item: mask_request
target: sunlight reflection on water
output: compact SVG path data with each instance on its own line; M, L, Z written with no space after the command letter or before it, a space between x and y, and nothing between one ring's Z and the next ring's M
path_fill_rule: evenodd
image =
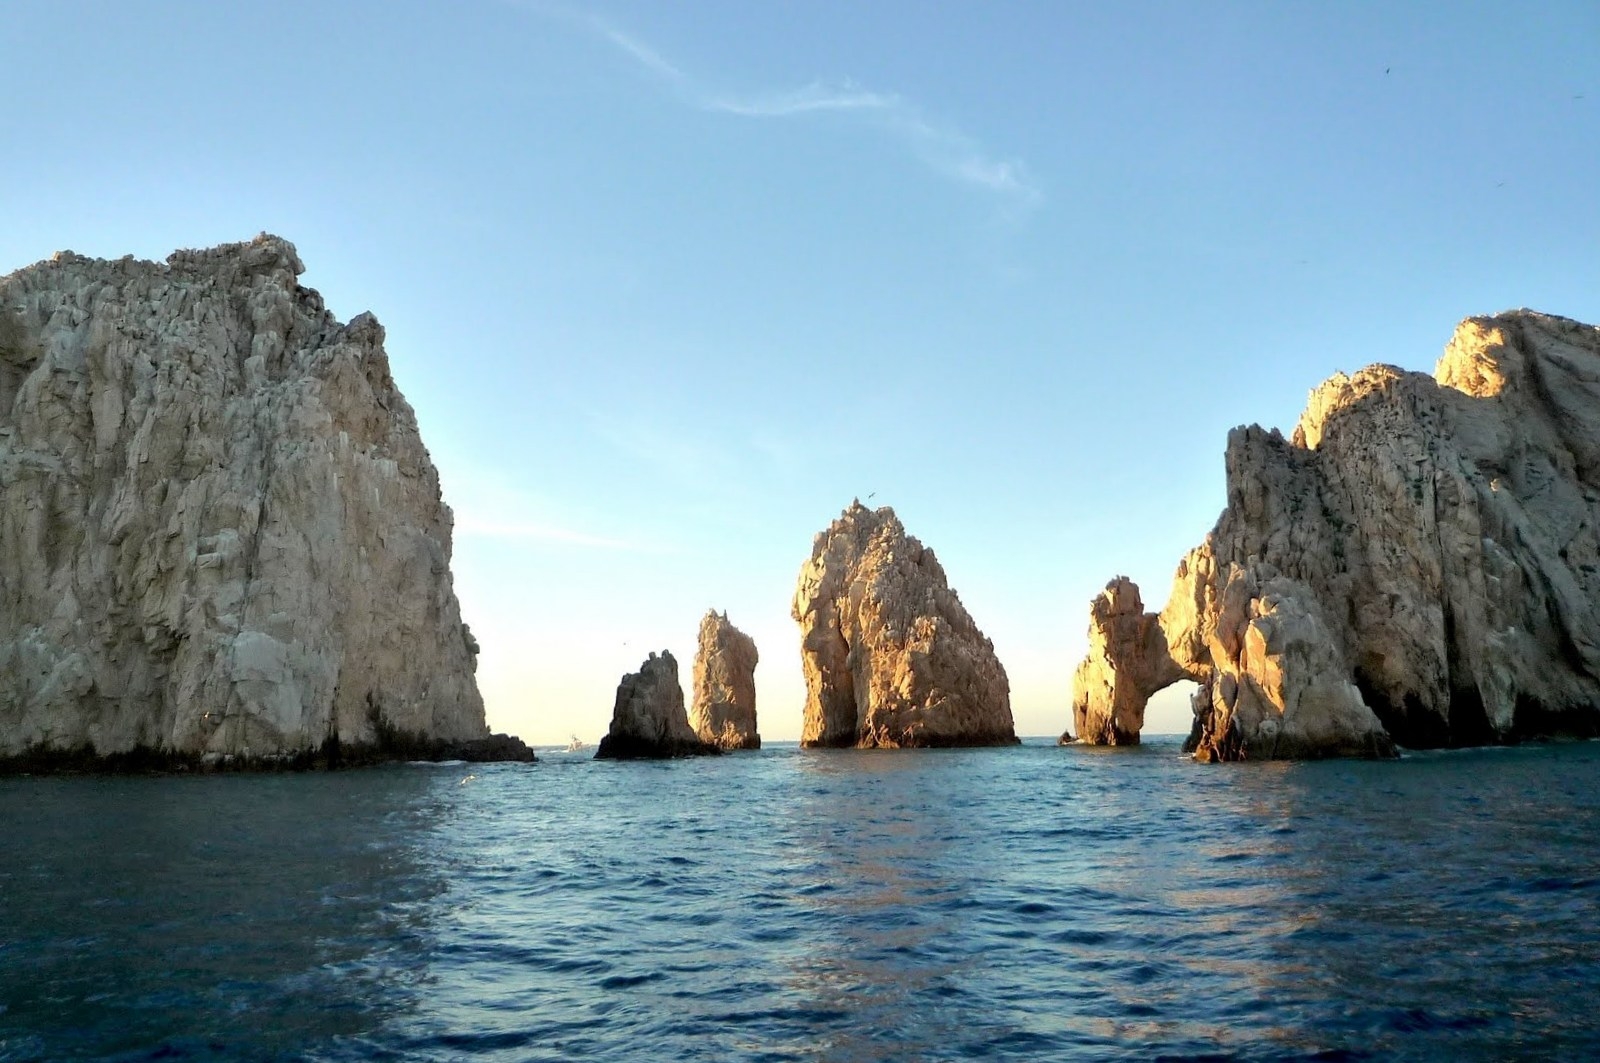
M1015 749L864 753L776 748L706 761L627 765L553 756L537 766L409 767L332 775L0 780L9 856L0 871L0 1060L177 1056L214 1059L821 1059L1258 1058L1477 1058L1593 1054L1600 954L1592 914L1600 900L1598 744L1412 757L1402 762L1196 767L1162 744L1107 753L1037 744Z

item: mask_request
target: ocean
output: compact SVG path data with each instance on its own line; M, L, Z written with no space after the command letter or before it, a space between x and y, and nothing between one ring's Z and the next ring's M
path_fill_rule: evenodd
M782 743L754 753L672 762L599 762L555 750L537 765L404 765L331 774L0 778L0 1060L716 1060L1579 1059L1600 1057L1600 742L1417 754L1396 761L1193 765L1168 738L1129 750L1061 748L1037 739L1019 748L880 752L806 751Z

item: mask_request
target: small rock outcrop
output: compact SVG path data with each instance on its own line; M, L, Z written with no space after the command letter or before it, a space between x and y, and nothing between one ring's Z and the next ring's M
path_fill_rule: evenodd
M1111 736L1132 724L1152 692L1184 676L1199 683L1190 746L1199 760L1389 754L1396 748L1500 743L1544 735L1600 732L1600 329L1550 315L1519 311L1462 322L1431 377L1381 364L1332 378L1315 390L1291 438L1256 427L1234 429L1226 447L1228 504L1212 533L1180 563L1170 598L1161 614L1139 614L1124 586L1095 602L1090 656L1079 669L1074 712L1079 721L1112 720ZM1083 739L1111 740L1102 726Z
M802 631L802 664L808 688L801 745L827 747L906 747L1016 744L1006 671L952 589L934 553L908 534L889 507L870 510L856 501L814 541L812 554L801 570L791 613Z
M730 623L726 614L711 610L703 619L699 628L698 649L693 668L693 700L689 718L692 728L702 740L725 750L760 749L760 738L757 728L754 673L759 658L754 640Z
M66 252L0 279L0 755L89 749L102 756L136 750L248 758L299 754L331 742L350 756L392 739L415 751L439 746L494 751L474 675L477 645L461 618L450 573L452 519L412 410L391 378L381 325L368 313L341 324L297 277L304 269L291 243L264 234L253 241L173 254L164 262L92 259Z
M661 759L721 752L716 746L702 740L689 725L676 660L670 652L664 651L659 656L652 652L638 672L625 675L619 685L609 731L600 743L595 759Z

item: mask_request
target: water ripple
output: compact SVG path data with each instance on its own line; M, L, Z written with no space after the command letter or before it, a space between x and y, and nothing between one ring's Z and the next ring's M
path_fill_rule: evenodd
M541 765L474 767L407 767L327 776L0 780L8 856L0 868L0 1060L389 1060L699 1059L710 1060L1204 1059L1291 1060L1578 1058L1600 1055L1600 934L1592 924L1600 887L1600 744L1411 756L1402 762L1197 767L1156 744L1112 753L1049 746L914 753L804 752L785 746L703 762L601 764L555 754Z

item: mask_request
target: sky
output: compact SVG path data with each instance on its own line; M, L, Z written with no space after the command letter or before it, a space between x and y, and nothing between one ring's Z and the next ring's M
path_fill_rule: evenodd
M464 615L482 646L478 672L491 726L542 744L604 734L618 681L651 651L672 650L687 689L699 618L714 607L757 640L758 728L768 741L798 739L805 692L790 598L814 537L854 499L889 506L936 555L1008 671L1019 735L1056 735L1069 724L1071 674L1086 650L1087 603L1113 575L1131 575L1157 610L1182 554L1201 541L1222 508L1225 433L1239 423L1292 427L1309 389L1333 373L1380 361L1428 372L1460 318L1522 306L1600 323L1600 4L830 2L548 3L537 0L235 4L6 0L0 37L0 273L64 250L152 258L274 231L296 243L312 285L342 320L371 309L385 325L394 377L412 404L456 518L453 572ZM1151 702L1147 731L1188 731L1186 692L1173 688Z

